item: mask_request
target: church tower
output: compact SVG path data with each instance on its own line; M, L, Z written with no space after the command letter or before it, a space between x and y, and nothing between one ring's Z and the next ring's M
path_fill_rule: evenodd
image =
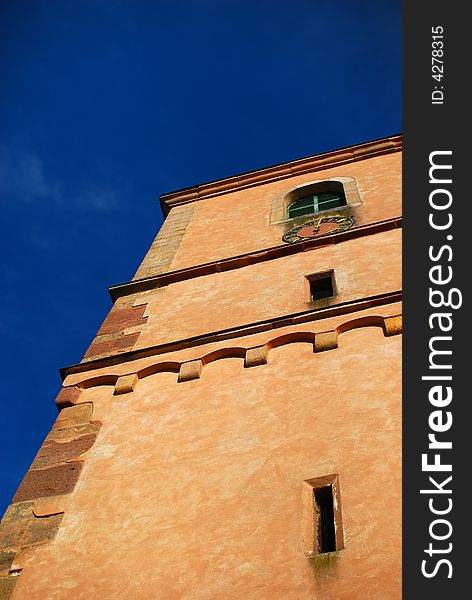
M110 288L113 306L81 362L61 370L64 384L56 400L60 414L10 504L1 524L0 598L25 599L294 600L393 600L401 597L401 173L401 137L393 136L163 195L160 202L166 219L132 281Z

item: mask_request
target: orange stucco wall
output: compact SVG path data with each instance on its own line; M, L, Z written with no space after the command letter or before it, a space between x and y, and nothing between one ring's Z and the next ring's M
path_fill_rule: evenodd
M128 292L119 297L83 361L66 371L60 405L68 405L52 439L43 449L20 492L29 503L15 503L21 520L7 523L10 539L22 539L10 552L13 562L4 578L14 599L160 599L395 600L401 597L401 335L401 230L368 228L368 224L397 219L401 213L400 152L393 152L220 195L172 207L167 228L152 246ZM281 237L288 224L270 223L272 204L301 183L337 177L355 177L362 203L355 207L356 227L366 226L365 231L345 242L328 235L321 246L300 246L286 254ZM308 556L303 541L312 524L306 517L306 480L336 474L339 478L344 548L332 553ZM276 246L283 247L278 256L223 269L139 287L145 278ZM333 269L337 294L316 304L307 295L304 276ZM62 488L41 480L45 461L69 476ZM24 536L44 518L50 518L54 531L26 545ZM67 440L68 458L61 458L60 444ZM80 461L80 476L66 471ZM302 321L291 316L306 311Z
M335 303L342 303L401 289L401 264L398 258L401 252L401 230L396 230L353 240L337 245L261 263L232 271L205 276L169 285L158 294L149 293L137 296L136 304L148 300L146 313L149 317L145 328L136 327L128 331L143 330L134 348L146 347L202 334L310 309L314 304L307 302L304 280L305 275L333 269L337 290Z
M339 177L353 177L356 181L362 203L356 210L356 225L375 222L399 216L401 212L401 152L396 152L306 174L293 176L279 181L262 184L244 190L231 192L192 203L193 213L182 240L166 270L174 270L251 252L280 244L282 235L287 228L282 224L269 224L272 205L295 187L315 181L321 181ZM147 277L153 274L152 269L146 272ZM146 258L152 263L152 255Z
M400 597L400 477L401 473L400 396L400 336L385 338L379 328L366 328L342 334L339 349L316 355L307 344L293 344L272 350L268 365L245 370L240 359L226 359L206 366L199 380L177 385L175 374L160 373L140 381L133 393L113 398L111 388L93 388L83 392L81 400L94 402L94 417L103 423L101 435L88 454L82 477L67 505L65 520L56 539L30 558L17 587L18 598L247 598L391 599ZM328 473L339 473L343 512L345 549L325 561L304 557L300 535L302 481Z

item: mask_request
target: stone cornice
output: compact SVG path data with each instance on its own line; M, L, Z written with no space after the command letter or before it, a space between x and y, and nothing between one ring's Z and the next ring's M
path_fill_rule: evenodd
M316 309L285 315L262 321L247 323L237 327L213 332L150 347L133 350L82 362L78 364L59 369L62 380L72 374L91 371L124 362L128 362L151 356L160 355L192 347L199 346L230 339L238 338L262 332L319 320L339 315L353 313L374 307L399 302L403 298L400 290L387 293Z
M269 167L256 170L235 176L179 190L161 195L160 202L165 217L172 207L231 192L305 173L313 172L381 155L399 151L402 149L402 135L395 135L333 151L296 160Z
M392 219L368 224L341 232L313 238L305 241L292 244L284 244L264 249L250 253L182 269L109 287L109 292L113 302L121 297L166 286L173 283L220 272L232 270L254 264L314 249L323 246L340 243L345 241L402 227L402 217L397 217Z

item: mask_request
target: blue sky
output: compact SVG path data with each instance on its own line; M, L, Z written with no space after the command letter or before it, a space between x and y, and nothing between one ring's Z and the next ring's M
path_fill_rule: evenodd
M54 400L60 386L59 367L79 362L111 306L106 286L130 280L163 220L157 200L161 193L401 132L401 1L382 0L320 1L234 0L17 0L0 4L0 201L2 227L0 261L0 329L2 360L0 442L0 514L5 509L57 415Z

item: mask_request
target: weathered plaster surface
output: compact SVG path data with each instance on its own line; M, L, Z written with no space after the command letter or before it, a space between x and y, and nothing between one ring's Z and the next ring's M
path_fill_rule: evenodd
M400 557L401 525L400 336L384 337L381 328L364 328L342 334L337 350L315 354L308 344L292 344L272 350L268 364L247 370L240 359L227 359L207 365L198 380L177 384L173 373L161 373L139 381L131 393L113 397L113 387L92 388L82 392L81 401L94 403L94 416L103 423L101 434L86 456L83 472L69 502L58 537L28 559L13 598L212 598L375 599L400 597ZM343 511L345 548L329 561L318 562L303 555L300 534L301 491L304 480L333 472L339 474Z
M195 280L182 281L169 286L160 294L149 299L147 311L148 321L134 348L144 347L218 330L305 310L311 307L305 298L304 275L333 269L337 290L333 303L340 303L401 289L401 264L398 257L401 252L401 230L394 230L299 254L227 272L201 277Z

